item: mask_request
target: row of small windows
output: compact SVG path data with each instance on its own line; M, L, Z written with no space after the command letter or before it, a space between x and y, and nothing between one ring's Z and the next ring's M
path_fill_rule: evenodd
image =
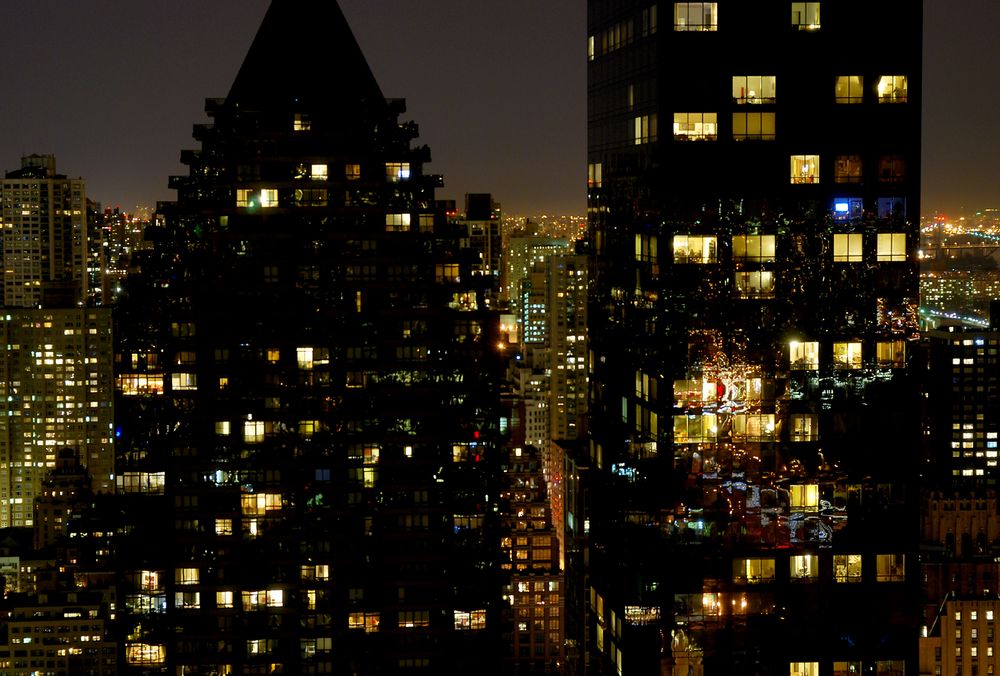
M713 32L718 30L719 15L717 2L675 2L674 7L674 31L682 31ZM817 30L821 27L819 2L791 2L791 26L799 30Z
M776 578L776 560L772 558L735 559L733 567L733 582L741 584L764 584L774 582ZM905 582L905 554L875 554L875 581L880 582ZM862 568L863 558L861 554L841 554L833 556L833 581L840 583L857 583L862 581ZM811 554L789 556L789 574L791 579L801 581L818 579L820 571L820 556ZM790 506L793 510L798 509L819 508L818 485L792 485L790 495Z
M818 676L822 673L831 673L835 676L854 676L864 673L868 673L877 676L905 676L905 660L879 660L868 664L867 671L863 671L863 663L859 661L833 661L833 672L820 672L820 662L791 662L789 669L789 676Z
M719 262L718 249L718 237L714 235L692 235L680 234L673 236L673 262L685 264L709 264ZM731 240L733 260L740 262L774 262L776 258L776 235L734 235ZM864 238L862 233L834 233L833 238L833 262L862 262ZM900 232L876 234L876 260L880 262L902 262L906 260L906 234ZM658 238L654 235L635 235L635 259L641 262L658 262Z

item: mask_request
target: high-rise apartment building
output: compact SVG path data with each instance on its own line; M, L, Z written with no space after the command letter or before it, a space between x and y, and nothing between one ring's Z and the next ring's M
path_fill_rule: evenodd
M56 173L55 157L48 155L32 155L22 158L21 169L8 172L0 183L0 207L2 216L3 306L28 308L42 305L75 305L84 302L87 296L87 207L84 181Z
M0 527L29 527L33 525L33 500L41 494L44 480L57 465L59 454L65 448L73 449L91 477L96 493L111 493L114 489L113 366L112 324L110 309L72 307L57 309L28 309L10 308L0 311L0 480Z
M283 673L488 673L499 668L500 600L498 508L500 459L494 452L499 420L498 315L485 309L486 278L472 274L479 255L462 245L466 235L433 210L437 177L424 173L427 147L410 147L418 126L398 120L404 102L384 98L336 2L273 1L226 99L207 101L211 123L194 127L200 149L182 153L190 174L172 179L178 200L160 206L165 225L146 231L153 244L122 301L117 335L122 431L118 447L120 490L131 522L121 539L123 662L129 673L240 674Z
M919 4L900 2L651 2L647 0L589 1L589 205L592 258L590 337L593 353L589 459L589 640L594 673L827 675L917 673L919 400L905 368L918 327L918 242L922 17Z

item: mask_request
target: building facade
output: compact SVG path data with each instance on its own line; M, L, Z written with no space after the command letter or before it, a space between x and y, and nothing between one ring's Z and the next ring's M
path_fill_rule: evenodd
M732 674L916 673L917 662L919 401L905 369L918 328L921 10L905 2L669 2L593 0L589 1L589 241L592 251L590 312L591 376L588 637L593 673Z
M177 202L160 205L164 226L146 231L155 248L143 254L123 302L118 335L123 429L118 455L121 493L130 514L142 514L121 541L124 666L130 673L239 674L282 673L458 673L467 668L486 673L500 669L499 463L494 451L499 419L498 315L486 310L487 278L471 274L481 259L463 244L466 235L434 210L434 190L441 178L423 172L430 151L411 144L418 126L398 120L404 103L385 100L336 2L309 3L274 1L227 96L206 104L212 123L194 127L200 149L182 153L190 174L172 179Z

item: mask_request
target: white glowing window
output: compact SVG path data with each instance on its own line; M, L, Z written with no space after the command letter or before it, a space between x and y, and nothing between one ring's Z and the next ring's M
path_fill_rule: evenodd
M386 214L385 220L386 226L386 231L395 232L409 231L411 224L411 215L408 213L404 213L400 214Z
M313 180L318 180L320 181L327 180L328 176L328 164L311 164L310 178Z
M688 141L706 140L711 141L717 140L718 130L717 113L700 112L673 113L673 136L675 140Z
M260 206L263 208L272 208L278 206L278 193L277 189L264 188L260 192Z
M792 155L790 159L790 179L792 184L812 184L819 183L820 178L819 155Z
M314 349L311 347L298 347L296 350L298 368L302 370L311 370L314 366Z

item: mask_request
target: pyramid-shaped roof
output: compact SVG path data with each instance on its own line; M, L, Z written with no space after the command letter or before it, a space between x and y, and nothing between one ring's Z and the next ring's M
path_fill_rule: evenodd
M273 0L267 12L227 97L227 102L258 107L269 104L285 106L295 102L310 106L332 106L341 110L368 110L386 105L384 96L336 0Z

